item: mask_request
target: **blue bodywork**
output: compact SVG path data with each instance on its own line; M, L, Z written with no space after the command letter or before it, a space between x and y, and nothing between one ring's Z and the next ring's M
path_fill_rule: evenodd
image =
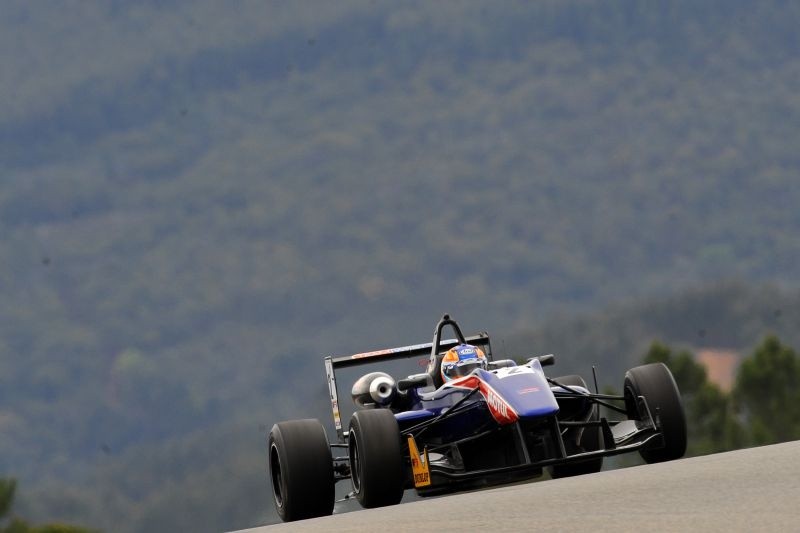
M402 432L415 425L444 414L456 405L460 405L459 414L446 419L436 433L449 433L454 438L474 433L476 429L488 424L506 424L521 419L532 419L555 416L559 410L559 405L538 361L534 359L526 365L507 367L489 371L478 368L468 376L444 385L435 391L426 393L415 390L409 391L411 408L394 414ZM503 404L511 419L496 418L492 413L490 402Z

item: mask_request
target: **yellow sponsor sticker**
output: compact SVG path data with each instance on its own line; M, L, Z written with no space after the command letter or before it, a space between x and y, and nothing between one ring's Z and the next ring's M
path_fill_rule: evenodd
M431 485L427 447L426 449L425 447L422 454L419 453L416 443L412 435L408 435L408 444L414 482L415 487L418 488Z

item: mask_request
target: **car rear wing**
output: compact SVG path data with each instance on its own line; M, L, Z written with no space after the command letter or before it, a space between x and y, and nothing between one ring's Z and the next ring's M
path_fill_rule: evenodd
M330 359L334 369L349 367L369 363L373 363L378 360L386 361L430 355L433 346L432 342L421 344L392 348L337 357L327 357L326 360ZM491 361L489 336L485 331L465 339L468 344L488 349L484 350L487 357ZM459 343L457 339L441 340L440 351L445 352Z
M433 341L426 343L361 353L345 356L325 356L325 363L329 392L333 413L334 422L339 442L343 443L345 439L339 407L337 387L335 377L335 370L350 367L366 364L425 356L430 356L434 345ZM482 348L488 360L493 360L489 336L485 331L465 338L466 343ZM439 352L443 353L459 344L459 339L448 339L439 341Z

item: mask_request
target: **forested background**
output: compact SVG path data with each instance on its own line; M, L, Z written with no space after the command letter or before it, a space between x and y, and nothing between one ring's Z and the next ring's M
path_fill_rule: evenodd
M559 373L588 372L597 364L602 386L620 387L626 367L705 347L724 348L749 356L772 334L787 346L800 347L800 149L800 3L776 0L675 1L569 0L526 2L306 2L124 1L60 3L7 0L0 7L0 475L18 480L14 512L36 523L61 521L109 531L221 531L274 521L263 457L265 434L278 419L329 416L322 357L427 341L440 314L450 312L467 331L489 330L496 351L510 356L557 353ZM769 442L743 433L736 446Z

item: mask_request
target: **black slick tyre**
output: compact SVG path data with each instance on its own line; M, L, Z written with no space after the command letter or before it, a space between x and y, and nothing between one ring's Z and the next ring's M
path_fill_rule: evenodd
M553 479L587 474L599 472L602 468L603 462L603 456L576 462L550 466L549 471L550 475ZM602 447L601 431L599 427L588 427L582 429L578 442L578 448L577 452L599 451ZM556 378L555 381L566 386L579 386L588 389L584 379L578 375L570 375ZM593 406L588 421L599 421L599 416L597 406Z
M392 505L399 503L403 495L405 482L400 431L393 413L387 409L369 409L355 412L350 422L348 441L352 485L354 494L363 507L370 508Z
M332 514L335 500L333 462L329 444L323 427L317 419L306 419L281 422L274 425L268 437L268 452L269 470L275 506L279 515L283 521L291 521L328 515Z
M664 447L641 449L640 454L647 463L654 463L677 459L685 455L687 439L686 419L680 393L670 370L662 363L655 363L632 368L626 374L624 384L625 404L630 419L644 420L648 418L647 408L656 421L657 426L663 437ZM642 402L639 397L643 397L647 403Z

